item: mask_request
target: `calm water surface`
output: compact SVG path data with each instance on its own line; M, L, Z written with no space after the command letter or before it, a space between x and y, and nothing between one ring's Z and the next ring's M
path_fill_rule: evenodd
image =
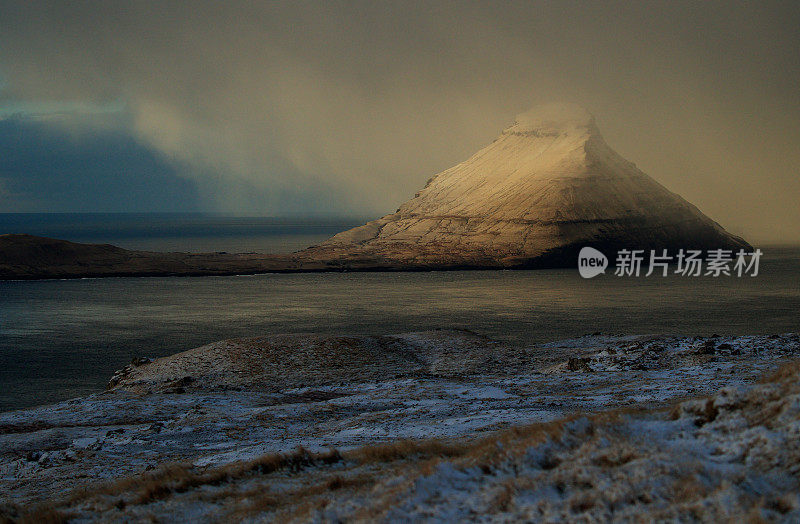
M295 218L241 217L202 213L0 213L0 233L24 233L85 243L107 243L128 249L168 252L208 252L225 251L229 252L286 253L296 251L320 242L341 231L363 224L367 220L359 218Z
M265 275L242 277L120 278L61 281L0 282L0 410L7 410L84 395L102 389L111 374L137 356L163 356L224 338L294 332L385 334L442 327L467 328L499 339L528 344L594 332L631 333L737 334L800 331L800 248L766 248L760 275L755 278L623 278L606 275L583 281L574 270L430 272L418 273L350 273ZM306 236L292 240L298 244L309 241Z

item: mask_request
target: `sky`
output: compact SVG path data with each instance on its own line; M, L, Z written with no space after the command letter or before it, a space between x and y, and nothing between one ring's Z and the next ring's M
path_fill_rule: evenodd
M390 2L372 1L262 2L24 2L0 0L0 212L210 211L268 216L377 216L394 211L436 173L468 158L532 105L559 101L579 103L593 113L608 144L651 176L691 202L730 231L755 242L800 242L800 4L793 2L532 2Z

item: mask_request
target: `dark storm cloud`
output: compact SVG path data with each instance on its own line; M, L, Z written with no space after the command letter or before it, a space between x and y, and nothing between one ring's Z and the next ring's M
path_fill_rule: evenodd
M178 211L196 211L200 205L196 187L189 181L177 175L175 168L126 134L108 131L97 135L77 136L60 127L54 122L60 115L49 115L46 121L27 118L7 118L0 121L0 210L7 212L107 212L160 211L167 209Z
M474 3L422 2L206 3L15 2L2 5L0 16L0 73L8 84L4 96L10 99L125 103L128 132L182 166L183 172L217 208L273 214L304 209L386 213L419 188L430 175L463 159L490 140L520 112L534 104L556 100L577 101L593 111L611 146L734 231L762 239L800 239L800 212L795 202L800 190L798 139L800 134L799 8L791 3L645 2L630 3L568 2Z

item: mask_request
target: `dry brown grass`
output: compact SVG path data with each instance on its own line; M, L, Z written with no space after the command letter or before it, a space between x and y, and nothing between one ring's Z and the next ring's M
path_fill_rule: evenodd
M13 512L5 513L0 507L0 524L63 524L69 521L72 515L69 513L58 509L51 503L44 503L28 508L16 508Z
M373 485L377 480L375 474L350 475L346 477L344 473L338 473L325 477L323 472L321 481L296 489L277 494L264 491L262 486L257 486L246 492L240 494L240 498L248 501L244 504L240 504L227 514L226 518L230 520L238 520L269 511L275 512L284 509L285 513L273 520L286 521L296 519L314 510L325 506L330 501L327 497L331 492L358 489Z
M507 429L470 442L443 442L439 440L415 441L404 441L376 446L370 446L349 452L348 457L360 458L362 463L379 462L401 462L409 458L403 473L405 481L382 489L380 496L375 498L372 503L355 512L350 518L355 521L368 521L380 520L404 495L417 479L431 474L442 460L455 459L458 467L478 467L486 474L490 473L496 464L511 456L522 454L531 446L561 435L566 425L580 417L579 413L560 420ZM515 479L506 483L492 503L498 507L510 507L518 490L518 483L528 481L525 479ZM620 416L603 414L604 418Z
M582 417L581 413L576 413L558 420L515 427L495 433L477 441L470 445L463 459L465 466L477 466L486 471L491 471L497 463L504 461L510 457L519 455L527 451L530 447L561 436L566 425ZM590 420L604 416L619 416L611 414L599 414L591 417ZM589 426L591 432L593 426Z
M491 508L500 512L505 512L509 510L513 502L517 492L517 488L515 483L515 479L511 479L504 482L499 488L490 505Z
M266 455L250 461L203 470L195 469L191 464L181 463L167 464L156 470L143 475L125 478L111 483L75 490L67 500L67 504L75 504L102 496L115 498L113 505L120 509L129 504L146 504L166 498L176 493L182 493L201 486L216 486L254 475L266 475L281 470L298 472L307 467L318 465L330 465L341 461L342 457L336 449L325 453L314 454L299 446L293 453Z
M688 414L694 416L694 422L696 426L701 427L708 423L713 422L719 416L719 409L715 406L713 397L704 397L706 398L694 399L688 401L674 402L668 409L668 420L676 420Z
M442 441L437 439L431 440L404 440L383 444L362 447L347 453L347 458L352 459L362 464L385 462L390 462L412 458L417 459L425 459L435 457L454 457L464 455L470 448L463 443Z
M675 503L685 503L694 501L706 495L707 490L700 480L696 472L692 471L677 479L670 488L670 495Z
M771 373L765 375L757 382L762 384L769 383L781 383L795 379L800 372L800 360L795 360L786 363L779 367L778 369Z
M780 414L785 407L785 398L799 390L800 359L783 364L776 370L761 377L757 383L767 385L772 384L777 386L771 390L762 388L755 393L750 393L736 405L728 405L726 409L741 409L743 415L751 425L764 425L770 428L772 423ZM712 396L702 399L683 399L674 401L669 409L668 419L675 420L686 414L694 415L696 426L702 426L716 420L720 413Z
M639 458L639 454L631 445L622 444L611 448L593 460L595 464L603 468L613 468L621 466L638 458Z
M747 398L747 407L743 411L743 415L751 425L763 425L768 428L772 428L783 412L789 405L787 399L800 391L800 381L798 377L800 373L800 359L784 364L772 373L765 376L758 382L762 384L772 384L777 387L762 389L756 394L750 393Z

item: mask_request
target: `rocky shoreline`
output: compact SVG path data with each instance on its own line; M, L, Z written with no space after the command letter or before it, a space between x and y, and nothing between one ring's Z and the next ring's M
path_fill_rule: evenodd
M304 264L293 255L241 254L219 253L167 253L127 250L112 245L84 244L23 234L0 235L0 280L72 279L77 278L169 276L201 276L251 274L275 272L323 271L329 266L308 262Z
M573 266L575 257L557 257L534 263L506 265L488 259L484 260L438 261L422 256L417 260L398 261L376 256L358 256L347 253L312 249L291 254L223 253L166 253L128 250L111 245L85 244L23 234L2 234L0 238L0 280L28 280L124 277L211 276L247 275L269 273L299 273L361 271L413 271L487 269L523 269Z
M208 522L222 519L319 521L358 520L468 519L483 515L490 519L720 518L741 516L747 511L769 521L791 521L798 516L797 424L799 334L734 337L630 336L593 335L526 348L505 345L467 331L441 330L385 336L283 335L223 341L160 359L140 358L116 374L105 392L48 406L0 414L0 519L55 518L108 522L145 519ZM736 483L724 484L718 470L735 473ZM764 380L782 365L782 375Z

